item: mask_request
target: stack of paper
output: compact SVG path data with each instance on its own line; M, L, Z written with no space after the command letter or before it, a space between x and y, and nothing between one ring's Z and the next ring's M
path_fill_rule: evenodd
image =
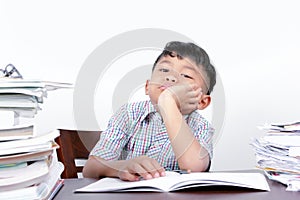
M300 191L300 122L296 122L294 123L272 124L267 124L258 128L266 130L266 135L258 139L253 139L251 143L255 151L257 163L258 167L265 171L266 175L271 179L282 183L287 185L287 190L294 191Z
M42 82L38 81L32 81L20 79L6 78L0 78L0 110L9 111L13 111L16 117L22 117L33 118L41 108L40 106L43 102L43 98L47 96L47 91L45 90L45 86Z
M54 194L57 189L61 187L63 182L60 177L64 167L62 163L58 162L56 158L53 154L58 146L55 142L55 138L59 136L59 131L57 130L44 134L41 133L35 134L34 127L34 120L36 113L40 110L48 91L63 88L71 88L72 84L40 81L36 80L28 80L12 78L0 78L0 199L51 199L51 194ZM11 117L13 119L11 124L6 119ZM24 118L28 119L25 123L19 118ZM9 115L12 111L13 115Z
M53 154L58 146L55 142L55 138L59 136L59 131L57 130L44 134L39 135L41 136L25 139L2 141L0 144L0 199L48 199L55 190L63 185L63 181L59 178L64 168L63 164L54 159Z
M34 119L38 111L41 110L41 106L44 102L44 98L47 97L47 92L50 91L63 88L72 88L72 84L45 81L35 80L31 80L11 78L0 78L0 129L6 132L10 132L12 134L6 134L3 135L0 130L0 142L4 136L5 140L11 135L12 139L16 139L19 135L16 133L21 133L16 125L23 127L23 128L32 126L34 123ZM29 137L33 136L33 132L29 133L28 127L26 136ZM23 139L26 135L21 134L19 139ZM14 114L12 116L10 112ZM12 118L9 122L9 118Z

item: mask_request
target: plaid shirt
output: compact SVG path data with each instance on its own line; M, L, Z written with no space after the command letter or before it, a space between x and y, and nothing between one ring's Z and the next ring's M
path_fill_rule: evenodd
M91 152L91 155L95 155L107 160L130 159L144 155L155 159L165 168L169 170L179 169L179 167L168 136L165 125L159 113L155 109L150 101L142 101L140 102L124 104L112 117L109 122L108 127L105 131L102 132L100 139ZM195 137L204 148L208 151L210 158L212 157L212 139L214 130L206 119L201 116L198 112L195 111L186 117L186 121L193 133Z

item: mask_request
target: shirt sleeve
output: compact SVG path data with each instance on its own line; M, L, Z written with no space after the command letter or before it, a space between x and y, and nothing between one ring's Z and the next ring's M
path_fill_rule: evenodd
M203 148L205 148L209 155L210 159L211 160L213 156L213 146L212 141L214 133L214 129L208 121L198 113L194 112L188 117L188 124L192 131L194 135Z
M128 127L128 121L129 119L127 109L127 104L125 104L110 118L107 129L101 133L101 136L99 140L89 155L93 155L98 156L106 160L115 160L119 159L120 156L122 151L128 140L126 133L127 133Z

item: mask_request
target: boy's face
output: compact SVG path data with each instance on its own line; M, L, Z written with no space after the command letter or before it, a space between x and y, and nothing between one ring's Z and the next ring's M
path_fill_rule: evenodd
M148 94L153 105L157 105L160 94L166 89L171 86L178 84L188 84L195 88L193 89L201 88L203 94L206 94L207 90L207 85L205 81L204 75L196 64L187 58L180 59L176 56L172 57L168 55L162 57L158 62L154 69L150 80L147 80L145 89L147 96ZM209 95L202 95L201 99L200 98L199 105L202 98L209 96ZM199 106L198 109L204 109Z

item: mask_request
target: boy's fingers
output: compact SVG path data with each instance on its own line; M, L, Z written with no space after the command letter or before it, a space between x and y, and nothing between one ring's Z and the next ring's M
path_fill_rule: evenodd
M144 173L140 172L141 173L138 173L140 177L141 177L146 180L154 178L154 176L152 176L152 174L146 171Z
M165 170L155 159L152 159L151 161L151 165L153 170L151 172L152 176L156 178L157 177L164 176Z
M118 177L122 180L131 181L138 181L139 179L139 175L132 173L131 173L127 171L120 171L118 176L120 176Z
M200 98L202 93L199 91L192 91L188 93L188 97L193 98L193 97Z
M158 162L154 159L148 158L150 159L145 160L142 164L142 166L145 170L147 173L148 174L144 173L146 174L141 174L142 177L148 179L160 177L163 172L164 172L164 168L160 166Z
M195 84L191 84L190 86L192 89L193 90L198 90L199 88L199 86Z
M195 89L197 90L193 90L193 94L195 94L195 96L201 96L202 94L202 89L200 88Z
M145 180L153 178L152 174L143 166L139 164L138 164L136 165L135 165L134 169L130 169L132 170L131 173L135 174L143 178L143 179L147 179Z
M156 170L159 172L160 176L165 176L166 174L165 173L165 169L162 167L161 167Z

